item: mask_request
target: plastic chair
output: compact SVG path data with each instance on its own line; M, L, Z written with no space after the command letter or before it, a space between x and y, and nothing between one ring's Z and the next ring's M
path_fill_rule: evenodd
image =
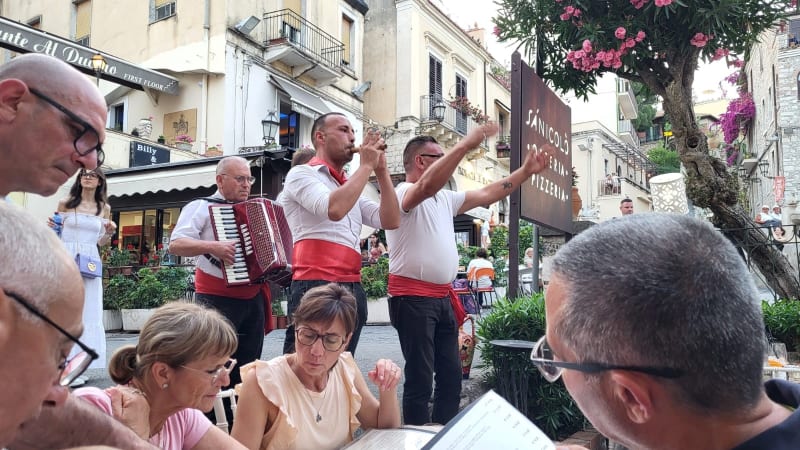
M230 432L226 416L223 400L225 397L230 399L231 412L235 414L237 408L236 401L236 394L234 389L227 389L219 392L216 396L213 406L214 415L216 419L216 426L226 433Z
M500 299L493 285L495 277L495 272L493 268L474 268L468 275L468 279L470 288L477 299L487 299L489 303L489 307L493 306L493 300L491 300L491 295L493 295L495 299ZM478 280L482 277L487 277L492 281L492 285L488 287L478 287ZM482 302L486 307L486 302Z

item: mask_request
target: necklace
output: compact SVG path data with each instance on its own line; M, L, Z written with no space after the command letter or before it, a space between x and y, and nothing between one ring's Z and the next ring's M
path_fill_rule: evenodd
M319 406L317 406L311 394L307 388L306 393L311 401L312 407L316 409L316 414L315 419L316 423L321 422L323 418L320 413L321 409L324 404L327 393L328 387L327 382L326 385L322 392L322 398L320 402Z

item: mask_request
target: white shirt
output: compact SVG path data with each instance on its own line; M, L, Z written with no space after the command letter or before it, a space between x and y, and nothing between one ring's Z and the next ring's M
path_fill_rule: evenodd
M200 199L188 203L182 210L170 238L170 243L181 238L190 238L205 241L216 241L211 224L208 206L213 203ZM208 274L218 278L224 278L221 269L214 265L206 258L201 256L197 258L196 267ZM211 197L224 199L218 189Z
M441 190L434 196L423 201L409 212L401 211L401 219L399 228L395 230L387 230L386 234L388 247L391 251L389 261L389 271L393 274L437 284L451 283L456 277L458 265L458 256L453 225L453 219L465 201L465 192L455 192L447 190ZM404 182L399 184L395 189L400 205L411 183Z
M470 274L474 269L485 268L494 268L492 262L486 259L477 257L469 262L467 269L467 273ZM487 276L481 276L478 280L477 287L483 288L492 286L492 280Z
M328 212L330 193L340 186L330 175L328 167L324 165L299 165L292 168L287 175L283 191L278 198L278 202L283 206L285 215L293 235L293 243L306 239L315 239L328 241L349 247L360 254L360 236L362 223L375 228L382 228L380 221L380 205L362 195L345 217L338 221L333 221L328 218Z

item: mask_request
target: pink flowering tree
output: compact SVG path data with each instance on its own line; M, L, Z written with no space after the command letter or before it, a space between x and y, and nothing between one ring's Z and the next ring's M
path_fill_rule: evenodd
M800 284L792 274L791 265L767 241L766 234L754 229L755 223L738 203L738 180L736 172L728 170L726 162L709 155L707 139L697 124L692 105L692 87L699 60L729 59L736 55L745 57L762 32L773 26L790 11L792 0L660 0L498 0L498 15L495 19L495 32L501 40L519 42L529 61L534 61L537 73L556 91L573 92L580 98L593 93L599 76L608 72L628 80L641 82L662 99L664 110L670 118L675 144L687 174L687 193L694 205L710 209L714 214L713 221L736 243L750 249L750 255L777 294L789 298L800 298Z

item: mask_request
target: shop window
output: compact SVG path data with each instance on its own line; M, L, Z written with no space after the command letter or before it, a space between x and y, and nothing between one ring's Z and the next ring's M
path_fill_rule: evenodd
M282 147L297 148L300 142L299 135L299 127L298 127L300 118L298 113L291 110L291 105L285 103L281 103L280 112L280 122L279 143Z

